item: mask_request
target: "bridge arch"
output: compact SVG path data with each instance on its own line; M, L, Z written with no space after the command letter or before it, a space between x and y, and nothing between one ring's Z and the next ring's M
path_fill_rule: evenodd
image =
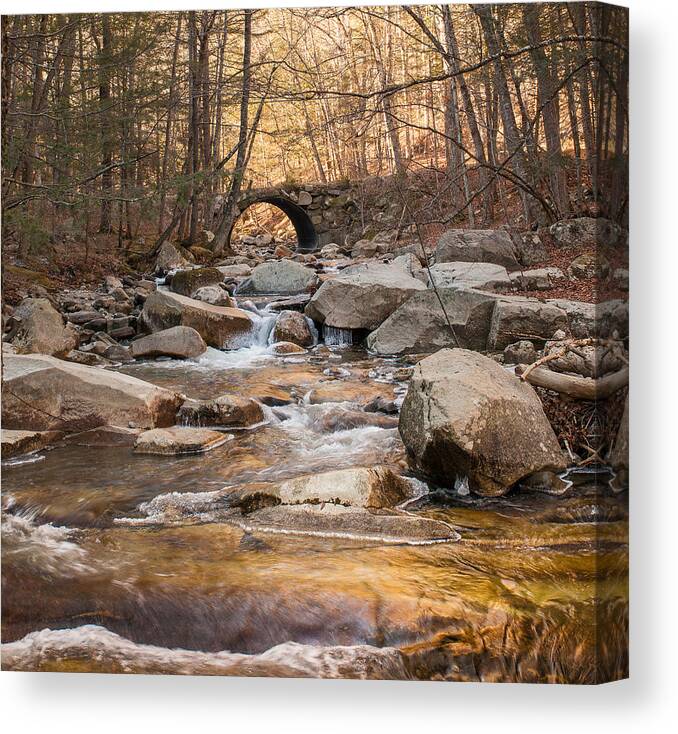
M246 198L238 203L239 215L234 220L228 235L229 244L233 230L238 219L250 206L261 203L268 203L280 209L289 219L294 227L297 239L297 252L312 252L318 248L319 240L317 231L307 212L300 206L290 199L281 195L272 195L268 194Z

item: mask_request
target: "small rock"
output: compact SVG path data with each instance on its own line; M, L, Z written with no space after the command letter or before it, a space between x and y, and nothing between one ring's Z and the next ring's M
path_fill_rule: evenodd
M259 423L265 419L261 406L254 400L247 398L231 395L224 395L215 399L203 400L187 399L179 410L178 420L189 425L229 427L246 427Z
M504 350L504 364L525 364L529 365L536 361L537 355L535 348L532 342L528 340L522 340L508 345Z
M174 427L153 429L140 434L135 443L134 452L141 454L178 455L202 453L222 445L230 438L227 434L200 428L181 427L175 426Z

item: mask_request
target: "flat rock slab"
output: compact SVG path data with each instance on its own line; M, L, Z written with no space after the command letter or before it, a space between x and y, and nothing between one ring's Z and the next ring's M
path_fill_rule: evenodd
M192 426L246 427L259 423L264 420L264 413L259 403L254 400L234 395L226 395L213 399L203 400L187 399L181 407L178 416L180 422Z
M253 533L266 532L306 536L344 538L360 541L371 541L379 543L424 545L434 543L458 541L461 536L446 523L410 514L388 511L372 512L364 508L348 507L335 504L313 505L302 505L267 507L243 516L237 525Z
M445 262L433 265L430 269L432 280L436 287L443 288L455 287L474 288L485 290L505 289L511 287L512 281L505 266L492 263L478 262ZM433 286L429 279L429 287Z
M33 431L6 429L0 429L1 443L1 454L2 460L7 460L25 454L40 450L49 444L59 439L63 434L58 431Z
M128 375L78 364L43 355L4 355L2 421L4 428L35 431L48 430L81 431L104 425L131 426L149 428L174 424L177 409L183 400L179 394Z
M287 505L332 503L339 505L375 509L393 507L412 497L413 493L411 485L407 481L385 466L352 468L296 477L278 484L256 489L254 496L249 492L233 495L234 504L246 508L250 507L253 498L257 505L267 504L271 505L280 504Z
M231 436L207 429L175 426L170 428L155 429L141 433L134 444L134 453L147 454L168 455L173 456L178 455L202 453L217 447L229 440Z

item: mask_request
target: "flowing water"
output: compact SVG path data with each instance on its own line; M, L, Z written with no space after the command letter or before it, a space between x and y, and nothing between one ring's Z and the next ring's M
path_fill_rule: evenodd
M459 542L415 543L351 533L293 533L277 527L246 528L234 515L228 498L239 490L339 468L384 464L405 475L408 467L394 420L352 427L354 412L376 397L400 404L406 387L396 379L403 361L376 359L350 344L350 334L327 334L335 346L321 345L304 354L277 358L268 347L273 315L262 307L254 344L229 353L212 350L192 361L158 360L119 368L126 373L200 399L231 393L253 397L264 405L265 421L248 429L229 431L229 441L204 455L168 457L133 454L127 441L98 432L84 433L48 450L3 466L3 665L5 669L590 683L627 674L627 496L611 493L604 473L569 475L573 486L562 496L516 492L496 500L472 498L461 485L455 493L418 485L422 491L400 512L445 522L459 532Z

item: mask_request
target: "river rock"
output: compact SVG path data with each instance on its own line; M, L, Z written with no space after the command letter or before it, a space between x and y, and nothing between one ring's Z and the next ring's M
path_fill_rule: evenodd
M141 316L142 323L150 332L157 332L179 325L191 327L197 331L208 345L218 348L235 348L246 341L253 329L252 321L246 312L236 308L216 306L173 293L155 291L146 299Z
M626 234L621 227L608 219L602 218L581 217L557 222L550 226L549 232L558 246L594 247L603 246L611 246L619 244L625 244Z
M351 257L355 259L362 258L372 258L377 254L378 248L378 242L367 239L361 239L354 244L351 253Z
M559 329L567 331L569 324L566 312L555 305L517 296L507 296L497 300L493 313L487 344L488 350L502 350L507 346L517 340L525 339L546 341Z
M4 360L2 418L3 427L24 430L84 430L103 425L127 426L131 423L140 428L173 425L178 406L183 402L178 394L127 375L68 362L48 356L33 356L5 355Z
M313 346L314 338L306 318L304 315L296 311L288 310L283 310L277 317L273 331L273 337L276 342L290 342L303 347Z
M481 262L443 262L431 266L430 271L433 283L428 283L430 288L434 284L439 288L463 287L484 290L510 289L513 284L505 267L491 263Z
M3 428L0 430L1 442L1 455L3 461L25 454L40 450L63 435L62 431L38 431L16 430Z
M259 487L253 493L248 489L231 496L233 505L249 510L255 501L257 506L282 504L289 505L330 503L338 505L374 509L394 507L412 496L412 488L408 481L401 477L385 466L358 467L296 477L278 484Z
M538 233L534 232L525 232L519 233L509 229L509 234L511 235L518 258L519 262L524 266L528 267L548 260L548 254Z
M315 321L334 327L346 329L375 329L397 309L417 292L427 290L424 285L401 268L378 263L349 267L333 279L325 281L306 307L305 313Z
M253 532L259 528L304 536L328 535L350 539L376 541L384 543L399 543L426 544L440 542L453 542L459 540L459 534L447 523L423 517L382 510L377 513L360 507L348 507L331 502L320 505L303 504L290 506L286 505L259 508L246 516L245 523Z
M143 432L138 437L134 445L134 452L139 454L180 455L202 453L224 444L230 437L226 434L202 428L182 427L175 426L168 428L159 428Z
M289 259L266 262L256 266L252 271L252 275L237 288L237 293L262 293L291 294L303 292L315 288L318 283L318 277L315 271Z
M365 411L351 410L339 410L325 414L314 423L314 427L321 432L328 433L333 433L338 431L351 430L356 428L368 426L389 429L398 427L398 418L394 415L385 415L378 412L369 412L366 407Z
M197 300L217 306L223 306L234 307L235 303L225 288L217 285L199 287L192 296Z
M284 342L275 342L270 347L270 351L275 355L280 356L292 354L301 354L306 353L307 350L294 343L282 341Z
M204 353L207 347L203 339L195 329L187 326L177 326L162 330L136 340L132 342L131 347L132 356L137 359L148 359L163 356L179 359L195 358Z
M69 325L64 325L62 317L46 298L25 298L14 311L12 315L14 333L11 340L18 354L36 353L59 356L63 356L78 346L78 339L77 332Z
M504 494L519 480L539 471L558 471L565 467L564 457L534 389L485 356L467 350L445 349L417 363L400 415L400 432L412 466L441 486L453 488L457 481L468 480L470 488L478 494L492 496Z
M180 423L195 426L246 427L262 422L264 418L263 411L259 403L251 399L234 395L224 395L217 398L205 400L187 399L180 408L178 415L178 419Z
M166 241L161 247L156 258L155 269L155 273L166 273L172 270L184 268L190 265L189 261L178 247Z
M435 264L450 262L465 262L492 263L503 266L509 270L515 270L520 267L512 239L508 232L504 230L475 230L453 229L444 233L437 242L435 253Z
M173 274L169 287L172 292L189 297L193 297L196 291L203 287L217 285L223 281L223 276L219 269L208 267L180 270Z
M453 346L455 342L438 299L441 299L459 345L466 348L483 350L486 346L495 300L492 296L475 290L439 288L437 294L431 290L418 293L403 304L366 338L368 350L380 355L394 355L416 353L430 353L444 347Z

